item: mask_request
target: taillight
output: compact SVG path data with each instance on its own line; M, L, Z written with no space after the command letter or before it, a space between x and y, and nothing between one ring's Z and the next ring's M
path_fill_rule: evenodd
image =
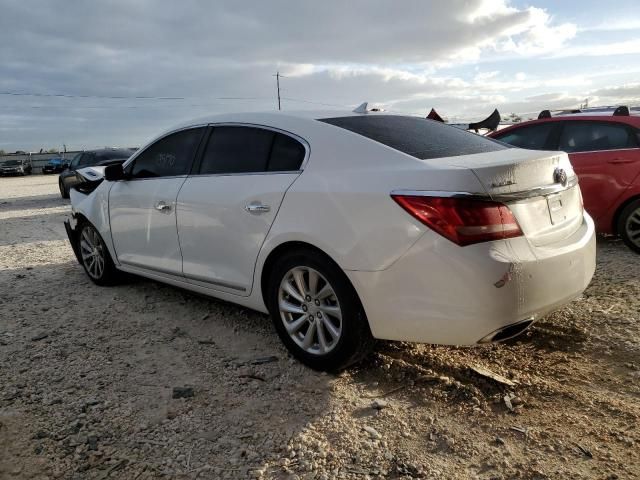
M463 246L483 242L517 237L523 235L515 217L508 206L497 202L471 199L448 197L438 197L391 194L392 198L404 209L426 226L458 245Z

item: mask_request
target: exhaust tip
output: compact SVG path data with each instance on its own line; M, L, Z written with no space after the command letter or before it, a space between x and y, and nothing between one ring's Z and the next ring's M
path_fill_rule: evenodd
M503 327L482 338L478 343L488 343L504 341L515 337L519 335L529 328L535 321L533 317L504 327Z

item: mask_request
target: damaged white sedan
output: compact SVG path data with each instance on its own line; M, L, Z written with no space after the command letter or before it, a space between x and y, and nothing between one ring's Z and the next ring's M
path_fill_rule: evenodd
M73 219L66 226L72 247L91 280L100 285L113 284L124 271L235 303L270 314L281 339L294 356L315 369L339 370L363 357L378 339L449 344L476 344L507 339L525 330L534 320L580 295L590 282L595 268L594 223L583 209L578 181L565 153L521 150L428 119L361 111L356 112L249 113L214 116L182 125L157 137L121 165L91 168L79 173L86 179L71 192Z

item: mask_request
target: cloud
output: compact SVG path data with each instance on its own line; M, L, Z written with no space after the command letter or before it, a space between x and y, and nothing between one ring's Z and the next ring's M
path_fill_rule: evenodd
M590 76L558 70L550 76L533 67L534 62L561 54L582 55L586 47L575 42L581 30L574 23L558 20L551 11L533 6L521 8L506 0L451 0L444 2L363 0L310 2L279 0L260 2L243 0L162 2L152 0L93 2L70 0L62 4L41 0L4 0L0 20L0 91L10 91L105 96L176 96L185 100L30 98L0 96L0 126L4 133L1 148L32 148L63 143L86 146L137 145L160 130L187 118L214 112L275 109L275 70L286 76L281 81L284 108L322 108L331 105L351 106L365 100L385 103L392 109L419 113L432 106L444 107L450 116L479 116L494 105L531 107L533 101L521 100L542 90L564 92L566 101L579 96L570 92L583 89L597 90L601 85ZM635 51L630 43L617 39L619 51Z

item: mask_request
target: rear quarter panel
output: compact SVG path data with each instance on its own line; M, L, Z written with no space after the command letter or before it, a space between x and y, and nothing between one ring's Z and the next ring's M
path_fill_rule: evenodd
M301 241L312 244L327 253L345 270L375 271L387 268L413 245L427 229L395 203L389 194L396 189L416 190L475 191L483 189L471 170L444 165L440 168L420 161L383 145L337 127L322 124L321 128L305 137L311 146L311 153L305 170L288 190L276 219L262 249L258 264L277 246L288 241Z

